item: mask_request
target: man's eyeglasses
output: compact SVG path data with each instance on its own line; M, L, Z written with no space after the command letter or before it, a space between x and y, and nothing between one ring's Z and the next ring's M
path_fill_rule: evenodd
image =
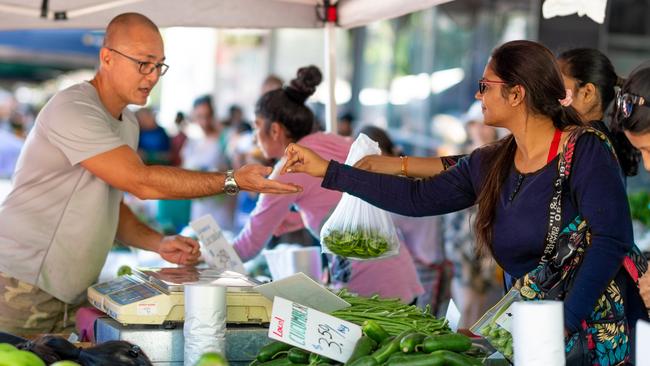
M620 91L617 94L616 101L617 111L625 118L629 118L633 112L634 106L641 106L650 107L650 104L644 97L632 94L626 93L621 94Z
M507 84L506 82L502 81L494 81L486 79L480 79L478 82L479 88L479 92L480 94L484 94L487 89L488 84Z
M127 55L121 52L111 48L107 48L108 50L116 53L138 64L139 69L138 69L140 73L144 75L148 75L157 70L160 76L164 75L167 71L169 67L167 64L161 63L156 63L145 61L141 61L137 59Z

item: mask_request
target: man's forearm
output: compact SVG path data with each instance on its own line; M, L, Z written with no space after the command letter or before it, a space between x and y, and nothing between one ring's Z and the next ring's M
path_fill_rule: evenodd
M132 192L142 199L182 199L202 197L218 194L223 192L225 178L225 174L216 172L200 172L165 166L149 166L144 169L137 193Z
M120 204L120 213L118 225L117 236L118 241L126 245L151 251L158 252L158 247L163 237L163 235L157 232L139 220L127 205L122 202Z

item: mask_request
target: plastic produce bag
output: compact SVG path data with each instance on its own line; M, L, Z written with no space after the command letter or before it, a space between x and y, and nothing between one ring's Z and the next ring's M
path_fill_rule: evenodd
M393 221L389 213L347 193L343 193L342 197L332 214L322 227L320 237L324 253L332 253L344 257L361 260L380 259L398 254L399 248L399 242ZM360 134L352 145L345 164L352 165L365 156L381 154L378 144L364 134Z
M470 331L483 337L488 340L490 344L506 358L510 361L513 361L513 353L512 322L512 305L516 302L522 300L519 290L514 287L512 287L505 296L484 314L470 329Z

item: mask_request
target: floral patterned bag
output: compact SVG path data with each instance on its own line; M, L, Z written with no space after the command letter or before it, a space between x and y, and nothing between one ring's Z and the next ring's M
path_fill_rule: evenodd
M594 133L599 137L613 150L606 136L599 131L589 128L578 128L569 137L559 163L559 175L554 184L555 192L550 204L550 214L544 255L538 267L518 280L515 286L519 291L523 300L563 300L571 288L574 280L587 248L591 242L588 222L578 215L567 227L560 231L562 187L569 177L574 149L578 137L584 133ZM630 360L630 348L628 340L630 330L625 314L622 294L627 283L625 276L629 275L638 286L638 279L647 269L647 260L634 244L629 253L625 256L621 271L608 285L604 293L599 297L595 307L590 316L582 322L582 329L566 338L567 365L597 365L604 366L621 364Z

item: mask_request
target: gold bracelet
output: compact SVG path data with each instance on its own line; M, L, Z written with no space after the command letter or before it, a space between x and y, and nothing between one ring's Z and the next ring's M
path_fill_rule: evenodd
M408 156L400 156L401 162L401 175L409 177L408 176Z

